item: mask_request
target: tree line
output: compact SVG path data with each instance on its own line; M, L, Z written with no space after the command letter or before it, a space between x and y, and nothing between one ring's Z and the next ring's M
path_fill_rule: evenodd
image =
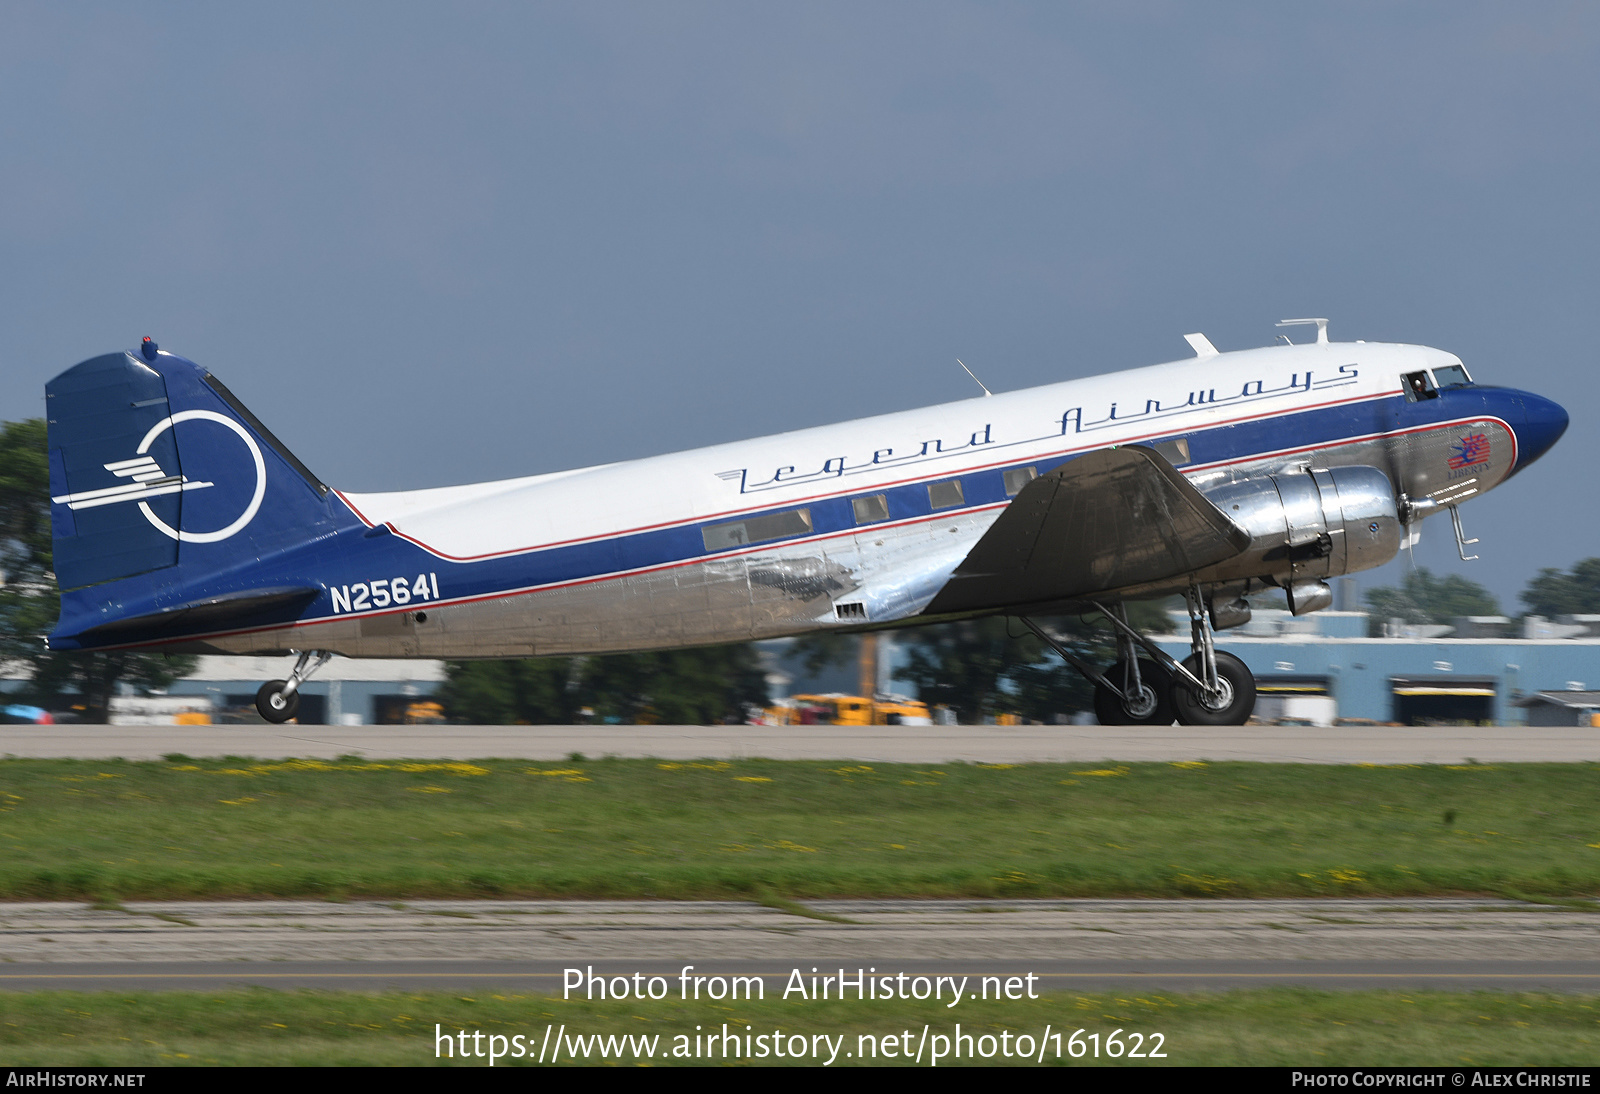
M1436 575L1423 566L1406 573L1399 586L1368 589L1365 598L1374 632L1393 618L1408 624L1450 624L1456 617L1504 615L1496 598L1481 585L1459 575ZM1519 596L1529 614L1549 618L1570 614L1600 614L1600 558L1587 558L1576 563L1569 571L1543 567Z
M450 716L469 723L564 724L579 720L699 724L744 720L749 708L767 706L764 665L753 643L651 653L483 662L450 662L440 698ZM896 630L895 643L908 651L907 663L895 675L912 684L923 703L947 706L966 724L1004 713L1042 722L1091 707L1091 685L1016 620L997 617ZM824 633L797 638L790 650L810 673L856 663L860 639L852 634ZM1042 620L1078 656L1104 662L1112 656L1108 633L1090 619L1073 617ZM1157 606L1139 606L1131 620L1146 630L1163 630L1164 614Z

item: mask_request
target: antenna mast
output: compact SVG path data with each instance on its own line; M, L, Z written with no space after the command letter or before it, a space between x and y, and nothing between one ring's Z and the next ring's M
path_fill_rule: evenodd
M1298 318L1296 319L1287 319L1279 321L1276 326L1280 328L1290 326L1313 325L1317 327L1316 344L1328 345L1327 328L1329 320L1325 318Z
M978 385L983 390L985 397L991 397L992 393L958 357L957 362Z

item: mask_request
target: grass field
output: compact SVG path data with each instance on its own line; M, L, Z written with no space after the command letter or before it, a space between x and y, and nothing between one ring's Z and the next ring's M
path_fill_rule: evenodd
M162 763L0 760L0 899L107 899L252 896L407 897L493 896L703 898L742 896L1260 896L1477 893L1566 897L1600 894L1600 765L1353 766L1240 764L894 765L841 762L667 763L643 760L441 763L190 761L178 757Z
M1600 998L1535 994L1350 992L1340 993L1279 989L1211 995L1066 994L953 1009L934 1003L744 1001L721 1005L676 1002L590 1003L533 995L372 994L256 991L217 993L90 994L50 993L0 995L0 1066L83 1065L487 1065L488 1036L498 1034L534 1058L499 1060L500 1065L536 1062L539 1048L564 1033L561 1062L632 1064L653 1045L655 1063L724 1063L720 1055L693 1057L695 1036L727 1027L755 1052L759 1036L805 1037L806 1058L756 1056L754 1064L817 1064L830 1058L823 1034L837 1047L833 1065L904 1063L921 1046L925 1067L945 1036L943 1067L974 1060L952 1058L957 1030L974 1038L964 1055L991 1052L980 1064L1034 1064L1042 1041L1047 1064L1145 1066L1178 1065L1592 1065L1600 1051ZM468 1049L484 1056L446 1057L434 1038L436 1024L446 1036L466 1030ZM1033 1059L1003 1055L1020 1034L1032 1038ZM609 1056L593 1035L634 1037ZM1165 1058L1128 1060L1129 1049L1166 1052ZM877 1040L877 1059L859 1057L868 1035ZM1069 1058L1071 1036L1081 1029L1082 1058ZM1110 1060L1111 1034L1120 1030L1121 1057Z

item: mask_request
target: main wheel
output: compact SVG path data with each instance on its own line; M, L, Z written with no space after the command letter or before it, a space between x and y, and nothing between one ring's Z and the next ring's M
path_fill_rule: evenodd
M1169 697L1171 689L1169 674L1152 660L1139 657L1140 693L1127 701L1107 688L1096 686L1094 693L1094 707L1100 725L1169 725L1175 719ZM1119 661L1105 674L1107 679L1121 686L1124 680L1125 662Z
M1236 656L1219 651L1215 653L1220 693L1213 697L1205 697L1185 678L1175 675L1171 679L1171 703L1179 722L1190 725L1243 725L1253 712L1256 699L1256 688L1253 675L1245 663ZM1184 666L1197 676L1203 676L1199 655L1192 655L1183 661Z
M296 716L300 699L298 690L285 697L282 690L287 682L283 680L272 680L263 684L258 691L255 702L258 711L265 720L274 724L284 723Z

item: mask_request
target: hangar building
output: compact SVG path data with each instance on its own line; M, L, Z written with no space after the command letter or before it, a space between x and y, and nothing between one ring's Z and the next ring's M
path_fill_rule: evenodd
M1367 613L1327 611L1296 618L1281 611L1257 611L1249 624L1216 634L1217 647L1243 659L1256 676L1259 696L1257 718L1327 724L1336 719L1404 723L1593 724L1593 715L1600 711L1600 673L1600 620L1580 615L1552 622L1531 616L1520 624L1524 637L1448 637L1436 632L1480 634L1519 626L1502 617L1459 619L1454 626L1409 627L1398 624L1384 625L1389 637L1368 637ZM1182 633L1155 638L1160 646L1179 660L1189 655L1187 616L1177 611L1174 621ZM1568 696L1577 701L1531 698L1537 695Z

